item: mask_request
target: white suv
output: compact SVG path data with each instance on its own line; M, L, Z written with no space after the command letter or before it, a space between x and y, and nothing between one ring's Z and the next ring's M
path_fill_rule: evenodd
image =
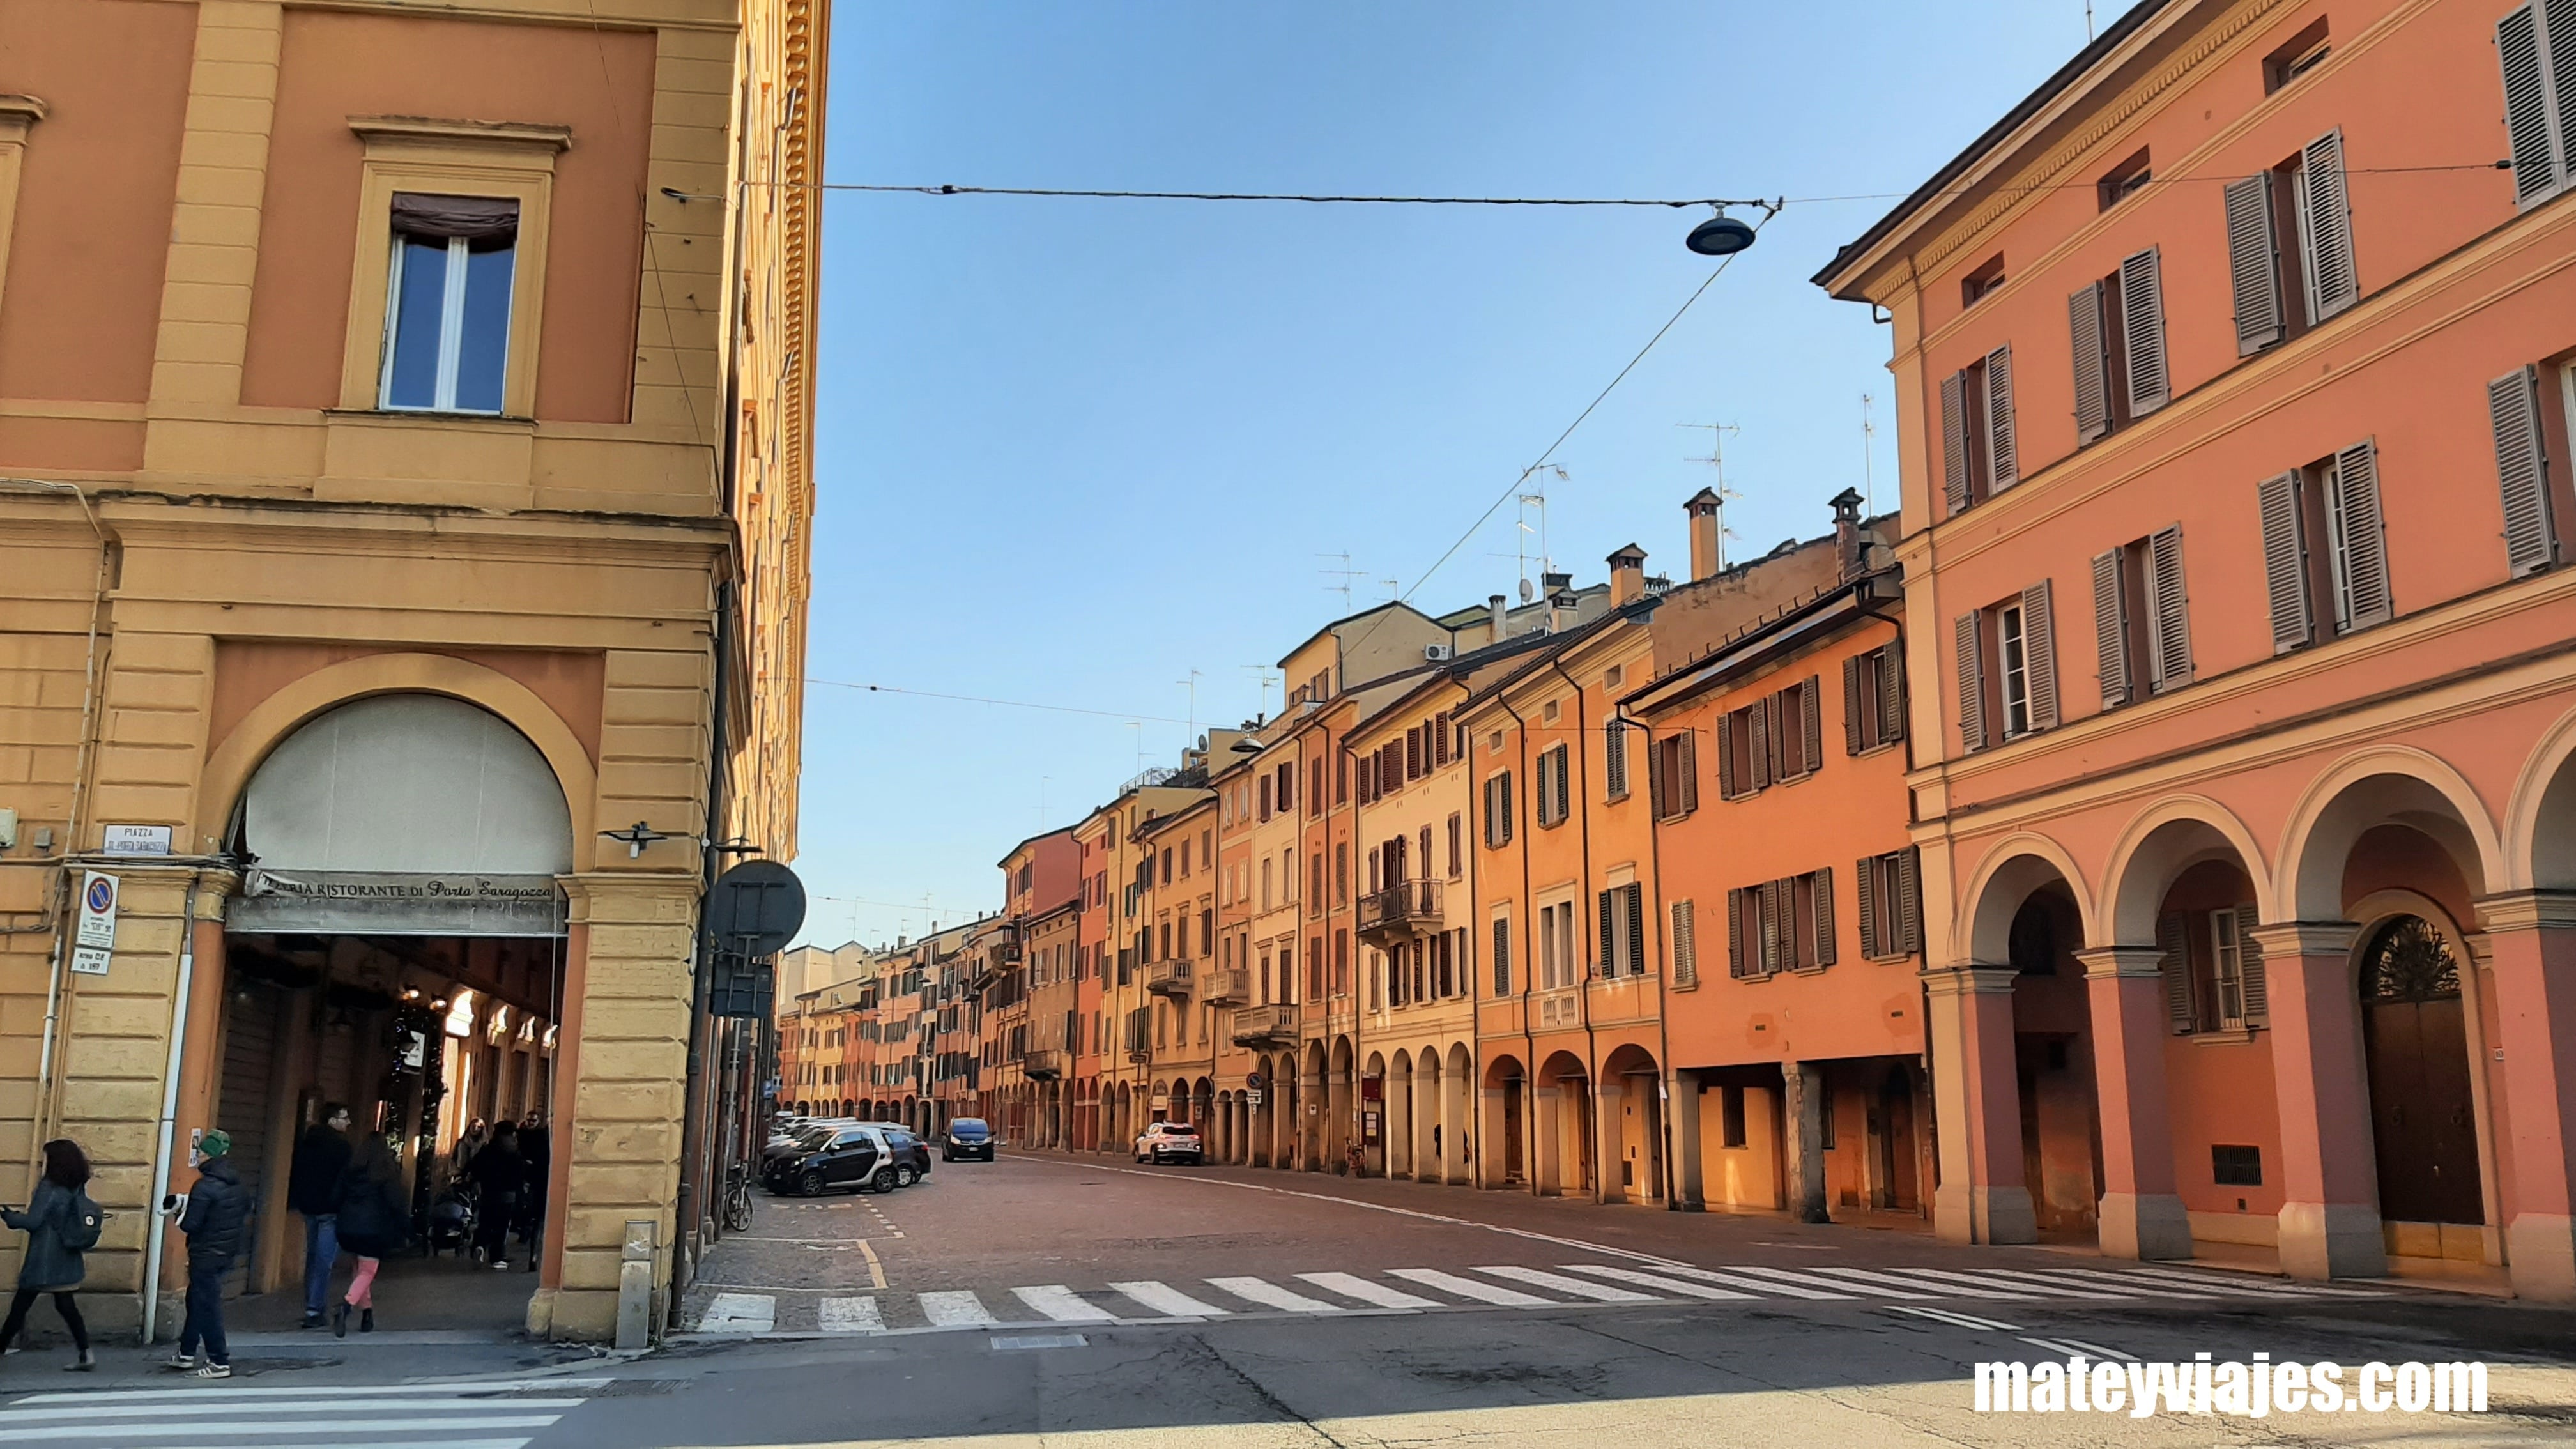
M1205 1160L1201 1138L1193 1126L1185 1122L1158 1122L1150 1126L1136 1139L1135 1150L1137 1162L1158 1164L1176 1160L1185 1160L1193 1164L1203 1164Z

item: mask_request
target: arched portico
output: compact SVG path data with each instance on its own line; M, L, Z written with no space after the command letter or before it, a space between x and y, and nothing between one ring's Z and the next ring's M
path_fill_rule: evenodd
M1477 1185L1486 1188L1522 1187L1530 1182L1535 1149L1531 1140L1535 1118L1532 1087L1525 1067L1517 1056L1503 1052L1487 1065L1480 1089L1485 1100L1485 1119L1489 1129L1487 1148L1478 1159Z

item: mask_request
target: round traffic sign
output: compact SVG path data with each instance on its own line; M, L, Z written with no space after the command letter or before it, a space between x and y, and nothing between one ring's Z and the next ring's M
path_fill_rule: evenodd
M104 913L115 905L115 885L109 877L99 876L91 880L85 893L86 908L93 913Z
M719 877L706 899L707 929L725 947L746 956L766 956L783 949L802 927L806 911L806 894L799 878L785 865L765 859L750 859L732 866Z

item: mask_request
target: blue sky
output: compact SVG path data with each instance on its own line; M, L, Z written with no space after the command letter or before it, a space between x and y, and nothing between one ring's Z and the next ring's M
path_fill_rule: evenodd
M1231 724L1262 708L1255 673L1342 609L1338 554L1349 553L1355 606L1389 598L1389 578L1435 613L1516 587L1514 507L1506 506L1425 583L1424 574L1708 274L1680 242L1696 214L1634 209L1416 208L833 194L826 200L811 678L1108 711L1104 717L808 686L799 869L815 896L809 941L888 940L999 902L998 857L1023 836L1074 821L1141 766L1172 761L1196 720ZM826 161L829 181L1137 189L1567 196L1834 196L1908 191L2084 44L2082 0L2002 0L1977 6L1436 4L1270 6L840 4L834 16ZM1886 330L1806 279L1890 202L1794 202L1555 456L1569 476L1547 479L1549 552L1583 584L1601 580L1607 553L1634 540L1654 571L1688 572L1680 502L1710 480L1702 423L1723 422L1738 553L1823 530L1830 495L1863 482L1862 394L1875 394L1877 506L1896 497Z

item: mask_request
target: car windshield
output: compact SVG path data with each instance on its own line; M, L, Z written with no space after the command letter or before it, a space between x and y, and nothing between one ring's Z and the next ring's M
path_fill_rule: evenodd
M961 1119L952 1123L951 1130L957 1136L985 1136L989 1131L987 1123L976 1119Z

